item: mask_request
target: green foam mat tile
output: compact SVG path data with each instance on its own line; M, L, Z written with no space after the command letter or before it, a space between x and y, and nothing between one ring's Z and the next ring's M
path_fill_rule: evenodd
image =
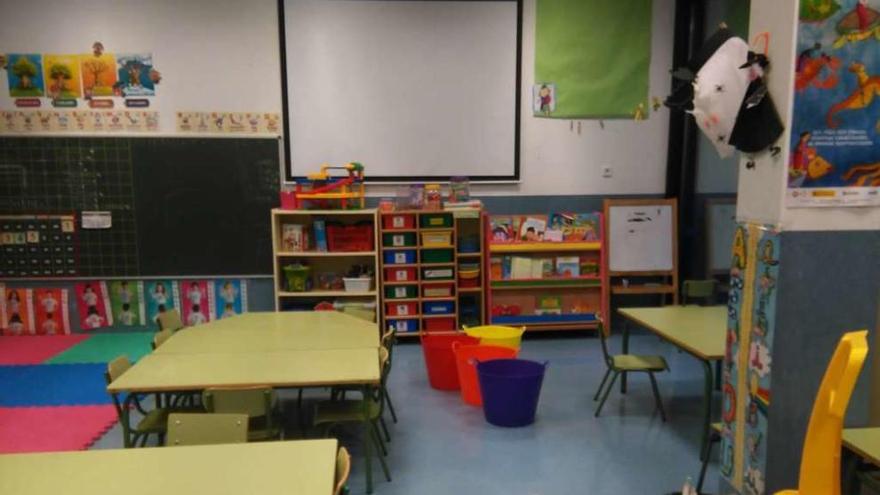
M133 362L151 352L151 344L154 333L150 332L133 332L131 333L107 334L94 335L90 338L47 360L45 364L97 363L106 363L121 355L126 355Z

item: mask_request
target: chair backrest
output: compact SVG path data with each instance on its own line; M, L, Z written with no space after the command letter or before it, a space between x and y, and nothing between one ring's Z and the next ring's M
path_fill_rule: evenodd
M171 337L173 335L173 331L169 329L165 329L158 332L154 334L152 344L152 348L155 350Z
M798 491L799 495L840 495L840 476L842 431L844 418L850 398L868 352L867 331L849 332L842 336L827 368L815 400L805 439L801 462Z
M351 471L351 457L346 448L341 446L337 454L335 480L335 486L334 495L340 495L342 494Z
M684 304L688 304L689 300L697 299L706 304L710 304L714 302L714 299L717 281L713 279L706 280L685 280L682 285L682 295Z
M382 335L381 339L381 343L382 347L388 350L389 356L389 362L393 355L393 347L396 342L395 335L395 331L393 326L389 326L388 330Z
M108 386L110 384L119 377L133 365L131 363L125 355L120 355L108 363L106 372L105 373L105 380ZM118 394L110 393L112 400L117 412L118 417L122 418L122 403L119 399Z
M203 396L203 401L206 411L216 413L231 413L246 414L251 418L264 417L271 418L272 403L275 397L274 391L269 387L259 386L257 387L227 388L211 388L204 391Z
M243 443L247 442L248 426L248 416L244 414L216 414L194 413L190 414L174 413L168 416L166 440L166 446L206 445L210 444Z
M611 367L613 363L611 356L609 353L607 343L607 335L605 326L604 322L601 318L597 318L597 332L599 336L604 359L608 367Z
M179 311L175 308L171 308L159 314L157 319L160 330L169 330L172 332L176 331L184 327Z

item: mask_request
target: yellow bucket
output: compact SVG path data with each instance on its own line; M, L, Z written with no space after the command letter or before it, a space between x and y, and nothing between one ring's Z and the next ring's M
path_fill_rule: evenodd
M526 327L517 328L495 325L487 325L468 328L464 327L465 333L471 337L480 338L480 345L487 345L505 347L515 349L519 349L521 345L521 339Z

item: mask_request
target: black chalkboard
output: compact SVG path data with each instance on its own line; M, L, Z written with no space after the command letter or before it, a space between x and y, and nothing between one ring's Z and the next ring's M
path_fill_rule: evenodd
M104 230L79 230L77 275L81 276L242 275L271 273L270 209L278 205L279 171L279 146L278 139L109 137L1 137L0 142L0 214L34 214L75 213L78 217L82 210L111 211L114 227Z

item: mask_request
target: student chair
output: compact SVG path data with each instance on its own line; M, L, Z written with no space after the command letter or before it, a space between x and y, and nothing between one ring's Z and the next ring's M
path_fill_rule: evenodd
M698 300L700 304L710 304L714 303L714 299L717 283L713 278L706 280L687 280L683 282L682 289L682 304L688 305L693 300Z
M595 394L593 400L598 400L601 394L601 399L595 412L595 417L599 416L602 408L617 379L621 373L647 373L650 379L657 409L659 410L662 420L666 422L666 415L663 407L654 373L669 370L666 360L662 356L625 354L609 355L606 335L603 322L599 319L597 328L607 369L598 389ZM602 392L608 378L613 372L613 376L607 388Z
M382 347L388 351L388 361L387 365L389 375L391 370L393 359L393 349L396 342L395 332L393 327L389 327L388 331L382 336L381 341ZM393 421L395 424L398 422L396 414L389 392L388 392L387 387L384 392L384 397ZM386 436L390 442L390 438L387 434L387 429L384 424L384 419L382 422L383 428L386 432Z
M842 336L827 368L816 397L807 430L802 455L798 485L797 489L776 492L776 495L841 495L841 476L840 472L843 422L850 398L863 365L868 351L867 330L848 333Z
M152 349L155 350L165 342L173 335L173 331L169 329L165 329L155 333L153 337L152 345Z
M257 441L282 438L282 430L275 416L274 405L276 401L276 394L272 388L259 386L259 387L225 388L211 388L204 391L202 399L206 411L213 413L226 413L245 414L249 417L248 426L248 441Z
M357 400L335 400L323 401L316 404L315 408L313 425L324 429L325 436L329 434L332 428L338 425L348 423L362 423L365 429L363 438L365 449L375 449L387 481L392 481L385 458L387 454L387 449L379 432L378 423L383 413L385 402L384 398L385 388L389 370L388 364L389 354L387 349L380 347L379 351L380 371L380 386L370 391L364 398ZM368 494L372 489L368 484Z
M242 443L247 442L248 432L248 416L244 414L189 414L173 413L168 416L166 446L208 445L213 444Z
M157 319L160 330L168 330L173 333L180 329L185 328L179 312L176 308L166 310L165 312L159 314Z
M341 446L337 454L335 478L335 484L334 495L347 495L349 491L346 484L350 475L351 467L351 457L346 448Z
M144 446L149 436L155 434L161 443L166 431L166 423L169 412L167 408L158 407L148 411L144 409L136 395L122 397L116 393L111 393L111 397L123 430L123 442L125 447ZM112 360L108 365L105 374L105 380L108 385L124 374L132 365L126 356L122 355ZM129 400L143 417L132 427L123 415L123 408L128 406Z

